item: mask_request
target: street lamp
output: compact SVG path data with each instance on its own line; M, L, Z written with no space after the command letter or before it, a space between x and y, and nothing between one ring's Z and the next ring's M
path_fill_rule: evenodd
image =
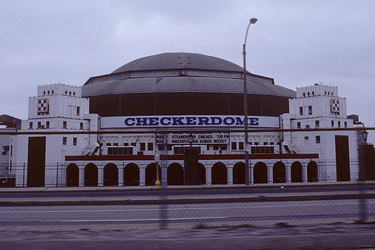
M249 28L251 24L255 24L258 20L255 18L251 18L247 27L246 31L245 40L243 46L243 61L244 77L243 75L244 83L244 115L245 135L245 145L244 143L245 151L245 181L246 185L250 185L249 174L249 154L247 146L248 144L248 117L247 96L247 87L246 74L247 76L246 67L246 44L248 32Z
M362 132L362 137L365 145L367 145L368 132L365 130Z
M369 146L372 148L372 146L371 145L367 145L368 132L365 130L361 133L364 144L360 146L360 153L359 178L360 197L359 201L360 217L360 222L365 223L367 219L367 213L366 194L366 186L365 182L367 178L366 174L368 167L368 156Z
M156 173L156 177L155 186L157 187L161 187L161 183L159 177L159 164L158 164L160 160L160 155L155 155L154 159L155 157Z

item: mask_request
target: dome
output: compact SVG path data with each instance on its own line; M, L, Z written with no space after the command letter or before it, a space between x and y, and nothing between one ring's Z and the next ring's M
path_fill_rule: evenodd
M90 78L82 88L82 96L90 99L90 112L105 116L150 115L210 115L233 114L238 115L243 114L243 92L244 88L243 75L243 68L226 60L210 56L193 53L164 53L138 59L123 65L109 74ZM288 102L289 98L295 97L295 92L289 89L275 85L272 78L257 75L247 72L248 109L249 115L277 116L289 111Z
M118 73L136 71L149 71L160 70L193 69L213 71L223 71L242 72L243 68L235 64L225 60L215 57L200 54L192 53L165 53L161 54L155 55L141 58L128 63L120 67L111 73Z

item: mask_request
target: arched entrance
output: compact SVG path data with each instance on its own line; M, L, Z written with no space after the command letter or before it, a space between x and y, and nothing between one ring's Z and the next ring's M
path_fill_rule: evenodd
M311 161L310 163L309 161L307 168L308 182L317 182L318 180L317 176L318 172L317 167L317 163L313 161Z
M285 183L286 181L286 171L285 164L282 162L276 162L273 167L273 183Z
M184 183L184 173L183 168L180 164L176 163L172 163L174 164L169 165L167 171L167 184L170 185L183 185Z
M85 186L98 186L98 170L96 165L92 163L88 163L90 164L86 165L84 170L85 176Z
M67 166L66 175L66 184L68 187L73 186L79 186L79 169L77 165L73 163L72 163Z
M198 163L198 167L199 175L200 184L202 185L206 184L206 170L204 165L200 163Z
M156 165L155 163L151 163L146 167L145 185L148 186L153 186L155 184L156 178ZM161 169L159 165L158 166L159 179L161 182Z
M235 164L233 168L233 184L245 184L245 164L241 162L239 162Z
M127 164L124 169L124 186L139 186L139 168L136 164L133 163Z
M222 163L220 162L213 165L211 173L212 184L227 184L227 167Z
M116 165L112 163L108 163L104 168L104 186L118 186L118 169Z
M291 182L302 182L302 165L299 161L295 162L291 165Z
M259 163L256 163L253 170L254 174L254 184L261 183L268 183L267 173L268 173L267 169L267 165L266 164L262 162L257 162Z

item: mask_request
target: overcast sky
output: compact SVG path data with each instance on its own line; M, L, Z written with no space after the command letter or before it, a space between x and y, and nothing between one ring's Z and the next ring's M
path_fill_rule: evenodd
M375 126L375 34L374 30L375 18L375 0L369 0L282 0L132 0L0 0L0 91L0 114L7 114L23 119L28 119L28 97L36 95L38 85L61 83L79 86L83 85L90 77L110 73L124 64L141 57L167 52L186 52L199 53L225 59L242 66L242 46L250 17L258 17L258 22L250 27L247 43L247 67L250 72L274 78L276 84L292 89L319 83L338 87L340 97L346 97L348 114L357 113L366 126Z

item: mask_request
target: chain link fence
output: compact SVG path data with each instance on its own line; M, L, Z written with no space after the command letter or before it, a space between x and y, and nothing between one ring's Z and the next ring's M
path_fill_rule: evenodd
M14 143L4 155L9 160L0 164L1 183L2 187L66 187L97 186L126 187L130 190L140 190L144 186L152 187L159 183L157 204L158 220L161 228L166 228L173 223L191 222L202 226L206 223L217 224L234 223L238 224L277 223L345 222L350 221L365 222L374 221L375 155L374 157L375 128L357 128L353 129L329 129L248 131L249 142L247 146L243 143L243 133L239 131L183 131L146 133L128 132L114 132L98 136L97 147L85 148L85 139L92 135L81 133L53 133L53 142L49 141L50 134L24 135L14 135L0 134L9 137L9 142ZM17 142L14 136L46 137L44 160L37 157L30 154L39 152ZM193 194L198 186L211 192L189 196L185 193L180 195L179 190L191 188ZM246 185L245 168L249 168L249 185ZM250 153L247 167L244 153L245 148ZM50 162L51 154L60 161ZM141 220L141 214L128 215Z

